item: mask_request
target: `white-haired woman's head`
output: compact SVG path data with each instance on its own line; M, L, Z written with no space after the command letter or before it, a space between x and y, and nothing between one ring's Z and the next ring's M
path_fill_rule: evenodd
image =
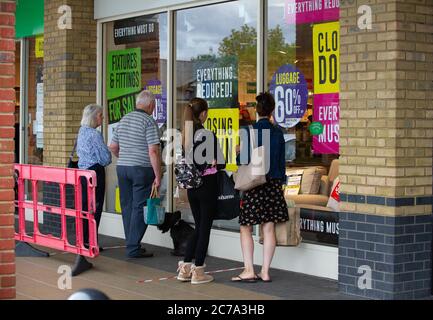
M100 126L102 123L103 110L102 106L95 104L90 104L85 107L83 111L83 114L81 122L81 126L87 126L92 128L96 128Z
M152 92L151 92L147 90L142 90L138 95L136 101L136 108L144 110L144 111L150 115L153 113L155 106L155 98Z

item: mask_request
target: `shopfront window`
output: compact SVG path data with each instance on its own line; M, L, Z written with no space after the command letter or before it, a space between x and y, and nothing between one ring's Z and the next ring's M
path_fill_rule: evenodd
M168 54L167 50L167 13L162 13L119 20L103 24L103 31L105 39L104 72L104 82L103 91L105 111L105 117L107 132L107 144L111 142L113 131L122 117L134 109L136 96L141 90L146 89L154 93L156 100L156 106L153 116L158 125L163 138L167 128L167 61ZM106 212L121 213L116 170L116 163L117 159L113 156L113 163L106 169L107 183ZM163 164L163 178L160 193L166 203L167 197L167 172L165 164ZM161 142L164 148L164 138Z
M176 109L175 128L181 132L183 125L183 111L190 99L194 97L202 97L207 101L210 108L205 126L216 134L225 157L228 171L232 172L236 170L235 147L239 141L236 133L240 126L254 121L255 115L254 107L256 94L257 66L257 2L248 0L242 0L188 9L177 11L176 40L176 68L175 72L176 86ZM192 221L189 205L185 190L179 189L179 196L176 200L176 207L183 212L185 220ZM217 228L222 228L232 230L239 230L238 220L229 221L215 220L213 226Z
M43 48L41 48L41 40L43 44L43 35L34 37L28 39L29 44L28 93L28 136L27 163L38 165L43 165L43 103L44 99L43 86Z
M267 83L276 100L276 108L273 120L284 130L286 145L286 172L288 179L285 195L289 205L301 208L301 228L304 239L328 243L337 244L338 238L338 213L339 209L336 194L339 186L338 173L339 141L339 83L340 79L339 48L339 1L310 1L310 5L299 6L299 0L268 0L267 61Z

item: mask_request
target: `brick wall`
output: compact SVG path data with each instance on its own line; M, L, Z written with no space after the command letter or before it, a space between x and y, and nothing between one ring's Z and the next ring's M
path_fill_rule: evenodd
M341 11L341 78L341 155L340 178L342 182L341 192L349 194L379 196L399 199L432 196L433 106L432 102L433 54L433 3L427 0L386 0L376 1L358 0L351 3L345 1ZM347 202L342 205L344 210L391 216L402 215L426 214L432 212L431 202L423 202L400 206L384 206L361 202ZM373 30L359 30L357 26L357 8L364 4L370 5L373 13Z
M83 0L45 0L44 33L45 33L44 54L44 164L52 166L65 166L69 155L72 149L80 124L83 109L88 104L96 102L96 22L93 18L93 1ZM57 12L60 5L67 5L71 7L72 13L72 29L59 30L58 21L61 15Z
M339 262L339 288L341 292L378 299L415 299L430 296L431 280L431 257L432 223L431 216L386 217L352 213L341 213L339 219L339 225L341 229L339 236L340 245ZM371 269L371 289L365 289L359 288L358 284L360 273L358 268L365 266Z
M14 194L13 188L14 184L13 177L14 147L14 131L15 93L14 87L15 83L15 14L15 1L1 1L0 4L0 299L15 298L15 255L14 251L15 247L14 234L14 210L13 206Z
M348 293L383 299L394 298L420 298L429 295L431 284L431 259L432 183L433 113L432 93L433 65L433 2L429 0L356 0L341 2L341 142L340 168L342 211L340 219L339 268L340 291ZM356 280L359 276L358 269L363 264L370 266L373 272L373 287L369 290L359 290ZM370 5L373 15L373 28L369 30L359 30L357 22L360 5Z

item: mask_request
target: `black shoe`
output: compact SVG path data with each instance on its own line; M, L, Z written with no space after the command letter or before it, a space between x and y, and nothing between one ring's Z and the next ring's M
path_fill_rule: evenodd
M141 248L137 254L132 256L128 256L128 258L144 258L153 257L154 255L154 254L150 252L145 252L147 251L143 248Z
M72 270L71 274L73 277L78 275L92 268L93 266L93 264L87 261L84 256L78 255L76 258L75 263Z
M104 250L104 248L100 246L99 248L99 252L103 252Z

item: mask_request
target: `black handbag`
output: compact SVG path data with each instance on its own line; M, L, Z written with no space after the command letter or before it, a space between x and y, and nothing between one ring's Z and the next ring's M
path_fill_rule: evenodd
M78 161L74 161L73 158L74 154L76 150L77 144L77 140L76 140L72 151L69 158L68 162L67 167L70 168L78 169Z
M231 220L239 216L240 210L240 195L239 191L235 189L235 184L233 180L233 177L229 177L226 172L223 170L217 172L217 207L215 215L213 220Z

